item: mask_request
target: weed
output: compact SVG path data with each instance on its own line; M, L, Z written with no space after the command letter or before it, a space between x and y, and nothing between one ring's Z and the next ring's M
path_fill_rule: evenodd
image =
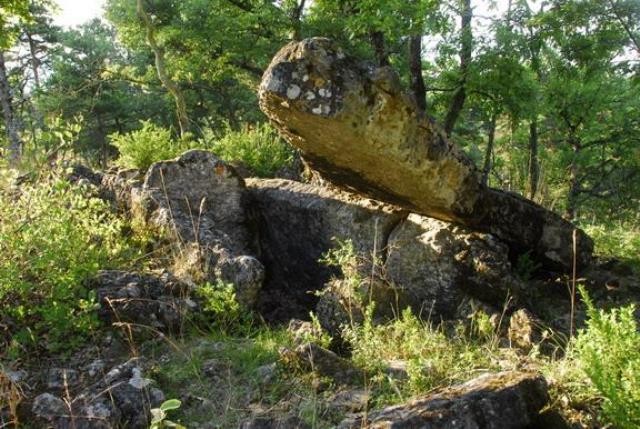
M116 162L121 166L127 168L134 168L142 170L146 170L155 162L173 158L190 148L191 144L188 138L182 139L177 141L172 138L171 131L153 124L149 121L141 121L142 129L125 134L115 133L109 136L112 143L118 148L120 155Z
M174 399L170 399L165 401L161 404L159 408L154 408L150 410L152 417L150 429L162 429L167 428L186 429L186 427L179 424L171 421L167 419L168 412L174 410L179 409L181 405L181 401Z
M195 293L201 302L204 320L210 327L226 332L245 330L250 327L252 320L250 313L237 302L235 291L235 286L230 283L224 283L219 280L216 284L206 283L196 288Z
M277 132L267 124L261 124L250 130L244 131L229 131L213 145L212 150L225 161L241 161L255 174L260 177L272 177L280 169L292 164L294 157L294 150L283 141Z
M587 328L579 333L575 343L576 358L587 375L604 400L602 408L604 417L616 427L623 429L640 427L640 336L634 315L635 307L631 305L606 312L595 308L585 289L581 287L580 292L587 309L588 319Z

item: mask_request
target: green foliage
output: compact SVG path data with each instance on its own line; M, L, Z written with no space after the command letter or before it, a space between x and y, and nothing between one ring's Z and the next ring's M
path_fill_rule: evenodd
M280 404L292 395L302 398L310 395L305 384L289 372L281 371L277 366L273 368L273 376L267 384L261 380L261 370L278 362L279 349L291 346L290 338L284 328L272 328L265 326L255 326L255 328L240 335L213 330L207 336L180 340L171 345L164 342L159 343L160 349L156 351L158 356L165 356L154 377L162 390L173 397L187 393L205 399L210 404L203 407L200 401L191 401L183 403L175 419L190 427L201 425L213 425L222 428L239 427L240 423L248 417L246 406L248 396L263 404L273 405ZM203 371L208 366L208 372Z
M97 327L95 294L83 287L83 282L101 269L115 266L134 256L132 247L121 236L122 222L113 215L107 203L89 196L87 190L72 186L64 180L53 178L48 181L32 185L25 184L18 189L0 189L0 290L0 305L3 309L0 321L2 325L15 327L15 331L9 331L7 338L0 338L9 352L14 354L36 346L53 351L65 350L78 345Z
M4 50L12 44L13 38L17 32L14 25L16 20L30 20L29 5L29 0L4 0L0 5L0 51Z
M179 409L182 404L180 400L174 399L170 399L165 401L161 404L159 408L154 408L150 410L152 418L150 429L162 429L167 428L186 429L186 427L174 422L167 420L167 415L169 411L175 410Z
M579 332L575 345L578 361L604 400L602 408L604 417L617 428L628 429L640 427L640 335L634 315L635 309L634 305L608 311L598 310L588 296L583 286L580 291L587 308L588 320L586 329Z
M443 330L421 320L413 314L409 308L405 309L399 318L385 324L373 325L373 307L368 306L363 324L344 328L343 336L352 347L352 359L356 364L377 374L378 381L389 382L382 370L388 361L403 360L407 362L409 379L405 386L401 386L404 395L413 395L430 390L434 387L468 379L475 369L492 367L488 345L484 343L477 344L460 334L453 337L447 336Z
M246 310L241 307L236 298L235 289L233 284L219 282L215 284L207 283L196 288L196 295L200 298L203 312L207 323L212 322L214 327L226 332L246 330L250 324L251 319Z
M584 225L584 230L594 239L595 245L595 252L600 255L611 256L624 260L630 263L638 269L640 269L640 230L636 224L630 220L627 222L608 222L600 224L590 224Z
M212 150L225 161L240 161L259 177L271 177L280 169L292 164L294 157L294 152L290 146L284 142L275 130L267 124L259 124L255 128L245 131L230 131L214 144Z
M189 143L185 140L176 141L172 138L171 131L156 125L148 121L141 121L142 129L125 134L117 133L110 135L111 143L117 147L120 153L117 163L121 166L127 168L134 168L142 170L147 170L154 163L163 160L171 159L177 156L182 152L189 148Z

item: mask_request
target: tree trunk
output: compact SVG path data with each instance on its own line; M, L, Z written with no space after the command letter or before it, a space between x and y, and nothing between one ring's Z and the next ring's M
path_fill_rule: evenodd
M137 13L140 19L142 20L146 30L146 40L154 53L155 59L155 64L158 76L162 84L173 97L176 105L176 113L180 129L181 136L184 137L190 128L190 122L187 113L186 104L183 93L177 84L171 79L166 70L164 54L164 49L158 43L156 39L154 25L150 17L146 12L144 8L144 0L137 0Z
M537 118L531 119L529 130L529 162L528 166L529 186L529 199L533 200L536 194L538 188L539 176L538 147L538 141Z
M578 176L578 160L581 150L581 146L579 141L574 136L570 136L570 141L573 152L572 159L569 168L569 188L567 196L567 204L565 212L565 218L570 221L574 221L577 216L577 203L580 187Z
M4 56L4 52L0 50L0 103L2 107L6 132L9 143L9 160L11 165L15 166L20 159L22 151L23 143L20 136L21 125L19 120L14 111L12 95L10 85L8 79Z
M336 184L421 214L466 225L474 229L491 233L509 245L514 255L529 252L548 267L568 269L572 266L572 235L574 226L557 215L517 195L487 188L481 182L480 172L462 150L450 142L428 118L420 116L409 96L402 92L398 76L388 68L362 65L327 39L316 38L288 44L276 55L263 78L259 93L261 108L290 143L300 149L307 164ZM593 242L581 231L578 261L585 265L590 257Z
M445 118L444 129L447 136L450 136L453 130L463 108L466 97L466 84L468 71L471 60L473 41L472 29L471 27L472 15L471 0L461 0L463 8L461 14L461 46L459 55L460 57L460 81L458 89L455 92L449 109Z
M386 51L385 44L384 33L381 31L372 31L370 34L370 40L377 60L378 66L389 66L388 55Z
M30 32L27 32L26 34L28 41L31 59L31 63L34 79L35 88L38 89L40 88L40 84L39 71L40 61L37 57L36 52L37 54L37 47Z
M493 148L494 146L496 125L497 119L497 115L493 113L489 124L487 145L485 153L482 174L482 184L486 186L488 184L488 180L492 167Z
M306 0L300 0L290 11L291 24L292 26L291 37L293 41L299 41L302 36L302 15L304 11Z
M422 35L414 35L409 38L409 60L411 83L411 89L418 109L422 114L426 114L427 109L426 96L426 89L422 72Z

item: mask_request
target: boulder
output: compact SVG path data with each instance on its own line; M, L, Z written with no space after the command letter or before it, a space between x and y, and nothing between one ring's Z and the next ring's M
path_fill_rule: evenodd
M362 321L364 307L370 298L376 305L376 318L389 318L408 306L417 314L437 320L457 318L468 297L474 297L501 308L509 295L518 295L524 291L521 282L512 274L507 247L490 234L474 232L453 224L413 214L345 191L281 180L266 180L254 179L247 182L258 219L258 232L262 259L269 269L261 307L266 314L275 314L274 308L280 308L281 318L304 317L315 307L322 326L332 334L339 334L341 324ZM318 262L328 251L339 244L333 238L351 239L355 258L340 270Z
M150 422L150 409L159 406L164 400L164 395L159 389L152 387L152 381L144 377L144 371L140 359L132 359L111 369L101 380L69 399L65 400L48 392L40 394L34 399L31 410L36 420L44 427L51 427L57 429L106 429L116 427L125 427L135 429L148 429Z
M94 171L83 165L77 164L72 166L68 176L69 182L81 185L89 185L94 187L97 191L96 196L112 204L114 208L122 212L128 212L131 208L131 197L132 191L135 187L140 186L141 175L140 171L133 169L117 170L105 172L105 173Z
M343 421L340 425L339 429L352 429L365 427L373 429L408 429L413 428L432 429L523 429L535 426L541 409L547 404L549 397L546 380L539 374L514 372L502 372L495 374L487 374L461 385L445 388L421 398L416 399L404 404L389 407Z
M386 259L385 270L388 279L395 287L401 307L412 306L414 313L435 318L451 319L458 316L459 308L465 297L470 296L500 307L506 302L509 296L517 296L525 291L522 282L513 274L508 255L508 248L490 234L474 232L454 224L414 214L411 214L391 232L388 242L388 255Z
M281 179L249 179L246 184L251 196L253 210L257 219L260 250L260 258L268 268L266 282L258 309L270 319L283 320L308 317L308 312L315 307L318 298L313 293L322 290L331 277L339 274L339 270L318 262L329 250L335 248L340 240L351 240L356 253L362 257L361 269L368 272L370 265L365 262L383 255L389 233L407 214L395 207L339 190L314 186Z
M307 371L312 371L321 376L329 377L339 384L352 384L361 385L365 379L365 373L361 370L353 365L350 361L339 356L337 354L314 343L306 343L297 347L294 352L295 358L295 362Z
M511 315L508 330L508 337L512 346L528 352L536 345L540 344L548 337L544 323L527 309L519 309Z
M167 272L159 276L134 272L111 270L103 270L88 282L88 287L96 291L97 298L99 305L98 315L103 322L110 324L118 322L140 324L164 331L175 331L179 329L185 316L195 305L189 298L191 288Z
M259 91L260 107L288 141L301 150L303 158L309 165L335 184L424 215L465 225L472 229L491 233L507 243L515 254L531 252L534 257L550 267L568 271L572 266L572 235L577 230L578 243L577 262L584 266L589 262L593 246L588 236L557 215L528 200L513 194L487 188L481 181L479 172L472 161L457 146L450 142L436 124L419 113L411 97L401 90L399 77L391 68L362 63L347 55L332 41L324 38L313 38L287 44L275 56L263 77Z
M132 192L133 211L137 217L149 225L162 231L176 243L177 251L175 272L181 279L192 282L232 283L236 288L236 297L241 304L251 308L255 303L264 278L264 268L251 251L252 238L247 217L247 199L244 181L227 165L210 152L192 149L173 160L158 162L152 165L146 174L143 185Z

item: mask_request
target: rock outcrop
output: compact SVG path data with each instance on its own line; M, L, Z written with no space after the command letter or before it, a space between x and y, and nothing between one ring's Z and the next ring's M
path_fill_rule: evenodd
M288 320L295 317L306 318L309 310L314 307L317 298L313 293L322 290L331 277L340 274L339 270L318 262L326 253L338 245L338 240L350 240L356 253L363 258L361 270L368 271L366 260L371 261L374 255L382 257L386 245L385 241L391 231L407 214L393 207L348 193L280 179L249 179L247 183L258 226L261 259L268 268L260 309L272 319Z
M489 234L477 233L449 223L404 212L394 207L360 197L347 192L282 180L251 179L247 183L257 215L261 257L268 269L260 307L267 314L273 314L272 308L280 309L280 318L305 317L318 300L316 311L324 328L335 334L339 333L341 324L362 319L363 306L368 302L359 302L357 297L366 297L376 303L376 317L391 317L408 306L416 313L437 320L459 318L461 308L471 296L501 308L509 294L516 295L524 292L521 283L512 273L506 247ZM342 273L319 262L322 256L339 244L333 238L352 241L355 259Z
M252 237L247 220L246 191L243 179L238 176L234 170L210 152L201 150L191 150L173 160L159 162L152 165L145 176L143 185L132 190L133 213L151 226L160 230L171 237L177 248L175 274L181 279L194 282L231 283L235 286L237 299L245 306L251 307L255 304L264 279L264 266L251 252Z
M425 215L466 225L472 229L490 233L507 243L515 254L530 252L549 267L567 270L572 267L572 238L575 227L555 214L517 195L487 188L481 183L478 172L473 163L462 151L449 141L432 121L420 115L410 97L401 91L398 76L388 67L378 67L358 62L346 55L330 39L314 38L288 44L276 55L263 77L259 94L262 109L290 143L300 149L306 162L335 184ZM592 251L592 241L582 231L577 230L578 245L577 262L586 266Z
M443 389L425 397L403 404L368 413L368 415L345 420L338 428L343 429L352 429L366 427L372 429L408 429L412 428L433 429L469 429L473 428L492 429L523 429L531 427L536 423L540 411L549 400L546 381L542 376L529 373L504 372L484 375L461 385Z
M109 325L115 323L128 323L145 325L164 331L176 331L181 327L187 313L197 305L190 298L191 288L178 280L168 273L157 276L133 272L104 270L88 282L88 287L96 291L97 300L100 306L98 312L100 319Z
M117 427L124 427L134 429L145 429L149 427L150 421L150 409L159 406L165 398L163 392L153 386L152 381L144 377L144 370L140 359L132 359L111 369L96 383L77 393L72 390L67 389L59 393L54 394L47 392L41 394L34 398L31 410L40 427L50 427L58 429L105 429Z

